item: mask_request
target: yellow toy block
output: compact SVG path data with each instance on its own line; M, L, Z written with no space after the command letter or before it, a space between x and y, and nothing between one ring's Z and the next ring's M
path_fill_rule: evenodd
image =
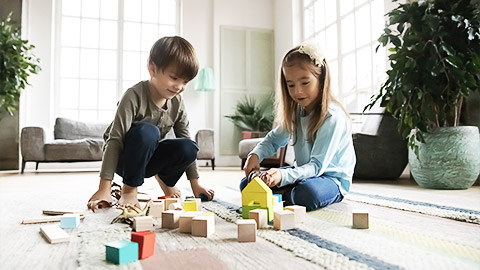
M242 191L242 206L252 206L257 205L262 208L268 208L273 206L273 197L271 189L259 178L255 177Z
M197 211L197 202L195 201L185 201L183 205L183 209L186 211Z

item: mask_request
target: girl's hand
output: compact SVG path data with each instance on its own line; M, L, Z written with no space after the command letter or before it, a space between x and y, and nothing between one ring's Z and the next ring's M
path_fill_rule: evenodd
M248 156L245 164L243 170L244 168L244 171L247 178L252 170L260 170L260 165L258 156L256 154L252 154Z
M280 171L281 170L276 168L272 168L267 171L266 177L263 178L264 181L267 186L271 187L275 186L280 183L282 179L282 175Z

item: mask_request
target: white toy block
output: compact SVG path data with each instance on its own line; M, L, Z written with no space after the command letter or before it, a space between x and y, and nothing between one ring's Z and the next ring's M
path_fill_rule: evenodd
M238 233L237 238L239 242L256 242L257 227L257 223L254 219L250 219L240 220L241 219L237 220Z
M162 202L154 202L150 205L150 209L148 215L148 216L155 217L161 217L163 211L165 210L164 201L160 201Z
M189 211L180 215L179 220L179 232L184 233L191 233L192 229L192 219L196 216L200 214L200 212L194 211Z
M358 210L354 210L356 211L352 211L353 217L353 223L352 228L359 229L367 229L369 228L369 224L368 211Z
M80 215L78 214L65 214L61 217L60 222L60 227L64 229L69 228L76 228L79 226L80 222Z
M267 215L268 213L266 209L262 209L258 208L259 209L250 210L249 213L249 219L253 219L256 221L257 227L258 229L262 228L266 228L268 225L268 217Z
M183 210L183 208L181 204L182 203L176 202L178 203L173 203L169 204L169 206L168 210Z
M169 210L162 212L162 228L172 228L170 229L178 228L179 226L179 218L183 211L173 210Z
M278 211L274 211L274 228L278 230L286 230L295 228L295 215L292 211L286 210L282 210Z
M306 215L306 207L304 206L296 205L292 205L284 208L286 210L288 210L294 212L295 218L295 224L303 223L305 221Z
M45 225L40 227L40 231L45 237L48 241L48 242L52 244L65 242L69 242L70 240L70 236L56 224L51 224L53 225Z
M165 210L170 210L169 206L171 205L169 204L176 203L180 203L180 198L169 198L165 199Z
M133 227L132 225L133 230L137 231L152 231L153 229L153 218L150 216L140 216L138 217L134 217L133 220Z
M197 236L208 237L215 233L215 225L214 214L210 212L205 212L207 213L202 213L196 216L192 219L192 231L191 231L193 236Z

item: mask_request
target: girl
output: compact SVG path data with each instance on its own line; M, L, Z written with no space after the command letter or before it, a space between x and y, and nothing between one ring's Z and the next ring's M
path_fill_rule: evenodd
M283 193L283 197L287 204L303 205L310 211L341 201L349 190L355 165L355 156L350 128L351 124L348 114L339 102L332 96L330 82L330 73L323 52L312 44L306 44L294 48L287 53L282 62L280 80L280 90L277 94L277 103L276 120L279 126L268 133L266 137L252 150L247 159L244 169L247 177L252 171L260 169L260 163L264 158L272 156L281 147L285 146L292 138L296 160L296 167L270 168L262 179L276 193ZM241 191L249 183L245 177L240 184Z
M131 204L139 207L137 196L137 187L142 185L145 178L154 176L165 194L174 197L180 197L180 190L174 186L185 171L195 197L203 197L210 201L214 195L213 190L201 186L198 180L199 176L195 160L197 156L198 147L189 137L189 123L181 94L185 89L188 82L196 76L198 69L198 63L194 49L190 43L180 36L160 38L153 46L150 52L148 63L148 68L150 75L150 80L140 82L126 91L119 104L113 121L104 134L105 143L100 178L99 188L92 196L87 204L88 208L94 210L98 207L110 207L112 200L110 193L112 180L115 173L123 177L123 184L119 205ZM162 140L172 128L177 138Z

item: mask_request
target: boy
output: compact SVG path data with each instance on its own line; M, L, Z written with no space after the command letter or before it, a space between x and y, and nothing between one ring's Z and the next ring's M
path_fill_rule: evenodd
M123 177L123 186L119 205L131 204L140 207L137 198L137 187L142 185L145 177L155 177L166 196L181 197L180 190L174 186L185 170L195 197L199 197L202 193L209 201L214 197L214 191L200 185L198 181L198 170L195 162L198 150L196 143L189 139L189 123L182 98L179 94L184 91L188 82L195 77L198 71L198 63L195 52L191 44L180 36L160 38L152 47L148 61L148 69L151 77L149 81L142 81L127 90L120 101L114 120L106 130L104 136L105 141L99 188L92 196L87 204L88 208L94 210L98 207L111 206L111 182L115 173ZM162 140L172 127L177 138Z

